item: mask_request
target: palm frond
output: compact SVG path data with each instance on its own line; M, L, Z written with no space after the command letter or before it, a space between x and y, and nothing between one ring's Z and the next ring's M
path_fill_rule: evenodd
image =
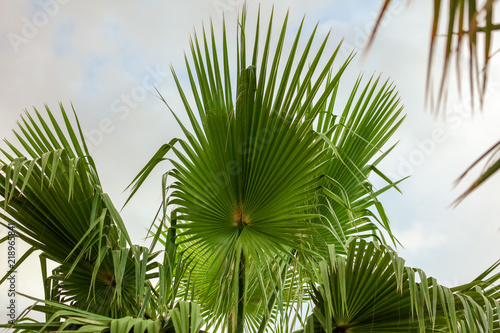
M201 282L201 274L197 277L197 286L207 285L200 289L202 303L206 302L218 313L230 313L229 309L236 309L239 298L234 296L237 289L247 297L250 281L275 281L272 260L284 256L292 256L290 250L296 248L308 251L302 244L311 240L312 227L310 220L317 214L308 212L317 186L315 182L322 166L323 143L311 129L312 122L320 112L324 103L332 93L351 58L344 62L336 74L326 82L339 48L331 56L324 56L328 35L314 53L311 49L317 29L312 32L302 53L297 52L302 30L300 26L289 56L284 58L283 53L287 22L286 16L280 31L277 44L271 48L273 13L270 18L267 31L263 32L263 50L260 49L261 21L259 14L255 31L255 41L251 48L247 48L249 34L246 29L246 11L241 18L237 50L236 95L232 92L229 52L224 26L222 56L218 55L213 26L208 36L204 29L201 39L196 34L191 43L192 62L186 61L195 107L191 107L177 77L173 72L193 133L179 121L188 141L179 141L180 147L170 146L178 160L170 160L175 168L168 174L176 180L171 184L170 205L176 205L179 234L199 252L205 253L204 262L196 266L207 282ZM143 169L137 178L134 189L164 157L165 149ZM310 53L315 55L307 68L306 64ZM324 57L326 64L321 69L319 64ZM247 64L247 49L252 56ZM259 264L270 269L259 270ZM268 288L260 282L262 291ZM240 280L248 281L242 286ZM226 319L226 324L235 318Z
M433 110L439 112L446 98L447 83L452 61L455 57L459 91L461 91L461 76L462 58L465 52L467 56L469 88L472 108L474 108L474 99L479 96L481 107L487 90L490 60L496 53L492 48L492 37L495 32L500 29L500 24L493 22L493 14L497 4L497 0L488 0L481 2L474 0L453 0L447 1L433 0L433 13L430 45L429 49L427 79L427 91ZM431 99L433 95L431 83L434 59L440 34L438 30L439 24L444 21L445 30L443 36L445 40L443 53L444 58L440 77L436 100ZM382 19L392 3L392 0L384 0L376 22L364 52L368 52L373 43Z
M137 271L131 241L124 224L108 195L103 192L94 162L89 154L76 115L72 121L61 104L60 113L64 127L60 126L55 115L46 107L46 117L35 109L33 116L27 112L19 124L19 130L14 132L23 151L10 142L4 141L10 150L0 149L4 156L0 161L0 195L1 200L0 221L1 225L14 224L20 238L32 246L31 252L39 249L45 258L54 261L59 265L50 277L45 278L46 290L54 290L47 295L62 302L108 316L121 316L136 313L138 309L137 288L143 288L135 285ZM139 254L146 253L144 248Z
M345 331L368 332L492 332L500 330L498 299L498 288L493 286L498 280L498 274L485 279L498 265L497 263L470 284L450 289L439 285L434 278L427 277L423 271L404 266L404 260L388 247L371 242L353 240L349 245L346 257L334 254L319 264L322 283L313 286L313 299L315 306L313 313L307 322L303 332L338 332Z

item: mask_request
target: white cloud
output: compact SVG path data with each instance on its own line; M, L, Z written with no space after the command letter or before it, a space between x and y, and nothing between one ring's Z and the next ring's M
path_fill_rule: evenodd
M425 226L420 222L416 221L412 221L408 228L396 233L396 236L403 245L405 250L413 254L428 252L434 250L443 244L446 239L446 235L431 226L430 228Z

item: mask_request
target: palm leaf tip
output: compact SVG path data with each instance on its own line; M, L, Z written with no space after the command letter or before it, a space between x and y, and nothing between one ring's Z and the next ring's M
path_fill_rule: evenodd
M477 104L475 100L479 99L479 106L483 107L485 98L488 92L487 88L490 64L491 60L496 53L492 49L493 34L500 29L500 25L493 22L493 14L497 4L496 0L480 2L473 0L461 0L445 2L438 0L433 0L433 14L431 20L431 31L427 70L426 89L426 102L430 104L431 110L437 114L445 108L449 77L452 65L452 61L456 61L456 71L459 94L462 94L462 64L467 63L467 75L470 99L472 110ZM385 0L382 4L375 24L364 52L366 56L373 44L380 27L384 15L390 15L390 6L398 2L390 0ZM438 41L443 38L443 53L444 57L442 66L435 66L435 58L438 47ZM434 93L433 82L433 73L438 67L442 69L438 77L439 82L437 93ZM443 31L442 37L439 35L441 26ZM465 54L467 60L463 60Z

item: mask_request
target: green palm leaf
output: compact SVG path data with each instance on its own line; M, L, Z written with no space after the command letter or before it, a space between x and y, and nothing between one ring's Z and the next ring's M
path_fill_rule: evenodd
M497 53L492 50L492 39L493 33L500 29L500 24L493 23L493 14L498 0L488 0L480 3L475 0L453 0L446 2L439 0L433 0L433 13L427 77L427 84L428 92L431 92L430 82L434 55L436 51L436 45L439 34L438 28L441 22L447 20L444 25L445 29L443 36L446 40L444 48L444 64L442 68L441 76L437 98L434 109L438 111L445 97L446 85L451 66L451 62L454 55L457 64L456 71L458 78L460 91L461 63L465 47L468 58L468 79L472 105L474 105L474 98L477 92L480 98L481 106L486 92L490 60ZM367 46L367 51L371 47L383 17L392 3L392 0L384 0ZM478 55L481 50L482 56Z
M198 262L192 272L197 298L217 319L211 324L241 331L241 319L246 317L250 326L270 319L269 311L283 303L283 295L274 294L290 277L287 272L297 269L298 252L313 256L328 242L336 242L341 248L349 235L366 233L368 237L380 235L369 207L375 204L382 218L382 226L390 232L385 215L367 178L378 162L368 165L402 120L393 88L386 83L376 92L377 83L368 86L354 105L358 84L338 123L333 122L333 106L339 81L351 57L334 73L332 67L340 45L331 56L323 56L328 35L317 50L311 51L316 29L311 33L302 52L298 52L303 26L298 29L288 58L282 54L288 21L286 16L276 44L271 47L273 20L272 14L266 31L261 34L259 13L253 46L247 49L246 11L242 12L237 49L236 95L232 90L229 53L224 23L221 57L216 45L214 29L211 25L209 36L204 29L201 39L196 34L191 43L192 61L186 64L195 106L191 105L174 71L174 76L193 131L179 121L187 140L173 141L161 148L133 181L131 197L171 149L178 158L170 160L175 167L166 174L174 180L164 191L169 193L169 200L163 206L174 205L177 218L178 238L186 252L196 254ZM332 188L332 178L352 197L342 197ZM318 194L321 190L328 193L321 199L326 211L316 210ZM320 243L317 228L324 229ZM340 226L331 228L334 218ZM335 154L330 151L331 145L335 146ZM327 229L322 218L329 221ZM339 198L333 203L328 197ZM306 68L311 53L313 59ZM262 52L259 45L263 35Z
M79 308L110 316L123 316L138 312L138 295L135 283L137 271L135 265L134 252L130 250L131 243L123 222L108 196L102 190L94 162L88 153L77 118L75 127L61 104L62 120L65 126L61 128L52 112L46 107L48 121L35 109L33 118L28 112L19 125L19 130L14 132L25 153L6 140L11 152L1 149L4 157L0 162L0 194L1 200L0 223L5 226L9 223L14 224L20 238L32 246L32 250L41 250L44 258L54 261L59 265L50 277L46 275L46 298L64 302L68 302Z
M492 286L498 279L498 275L494 275L487 279L484 278L499 265L497 263L470 284L450 289L439 285L434 278L427 278L423 271L404 266L404 260L388 247L361 240L357 241L353 240L348 247L348 252L346 256L333 255L319 264L321 279L321 284L313 286L313 299L315 307L303 331L308 332L476 332L491 332L500 330L498 299L498 288Z
M328 108L320 115L315 128L325 141L324 146L327 152L323 154L324 165L322 186L325 194L318 197L318 205L321 209L320 222L327 227L320 232L324 241L322 254L327 255L326 244L335 244L337 253L345 253L344 245L351 236L384 239L379 229L385 229L394 241L384 209L376 197L391 187L398 187L376 168L392 148L383 153L384 145L405 118L401 116L402 108L398 106L399 100L393 87L386 82L378 89L379 79L372 78L359 94L358 90L361 83L361 78L356 83L341 114L334 113L335 95L329 102ZM373 172L389 182L387 186L379 190L375 189L368 179Z

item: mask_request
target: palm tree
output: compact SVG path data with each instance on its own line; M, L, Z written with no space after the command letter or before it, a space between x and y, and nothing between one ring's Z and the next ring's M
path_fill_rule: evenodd
M339 113L336 98L342 76L353 56L335 67L340 44L331 55L325 54L328 35L314 50L315 28L301 49L303 24L299 27L289 51L284 50L288 16L284 20L275 43L272 34L274 12L263 32L259 12L253 41L244 9L238 25L235 65L232 61L224 23L221 45L217 43L213 26L191 41L191 61L185 58L193 103L172 70L190 124L184 124L164 100L184 132L185 139L176 138L161 147L131 183L131 198L150 174L165 159L174 166L163 175L163 196L149 248L133 245L119 213L102 188L95 165L87 149L76 113L73 121L61 104L62 127L47 107L47 120L35 109L35 117L27 114L16 133L20 146L8 142L0 168L1 224L15 223L20 237L33 247L18 263L35 250L40 250L45 294L31 309L47 314L44 324L23 318L13 326L20 330L76 330L98 332L219 332L291 332L296 326L305 332L396 332L436 330L446 332L500 330L498 294L493 284L500 276L491 273L497 264L468 285L451 289L441 286L421 271L408 268L388 245L397 243L378 195L398 186L376 167L391 150L383 147L404 119L394 86L377 78L359 78ZM378 190L367 179L375 173L388 183ZM47 258L59 264L50 276L47 271Z

